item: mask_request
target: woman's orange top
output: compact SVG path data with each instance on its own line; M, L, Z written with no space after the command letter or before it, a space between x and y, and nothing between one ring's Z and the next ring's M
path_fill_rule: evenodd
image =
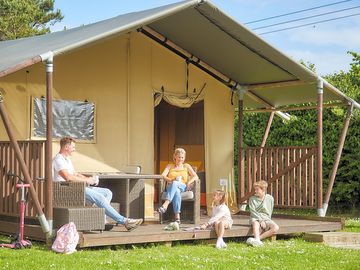
M182 183L187 184L189 176L187 168L186 169L185 165L183 169L176 169L172 167L173 168L170 168L168 175L169 178L172 179L176 178L178 176L182 176L181 182L184 182Z

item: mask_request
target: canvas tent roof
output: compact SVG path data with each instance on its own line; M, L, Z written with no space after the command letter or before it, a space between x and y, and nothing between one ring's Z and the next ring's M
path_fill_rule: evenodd
M189 0L148 10L125 14L106 20L84 26L40 36L0 42L0 77L4 76L38 62L46 60L50 52L55 56L101 40L133 31L143 27L147 27L157 32L196 57L237 84L250 89L245 96L244 105L249 108L277 107L308 102L316 102L317 97L316 86L318 76L267 43L248 29L228 16L208 1ZM353 102L358 109L360 106L330 84L324 81L324 102L331 101L339 101L347 104Z

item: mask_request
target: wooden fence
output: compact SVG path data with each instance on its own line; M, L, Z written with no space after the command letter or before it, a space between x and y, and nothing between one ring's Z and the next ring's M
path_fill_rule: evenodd
M7 175L10 173L18 175L23 179L24 177L17 162L13 148L10 142L0 141L0 215L13 216L19 216L19 207L20 193L15 186L18 180L17 178ZM36 180L33 183L39 199L41 206L44 207L45 195L45 182L37 179L43 178L44 172L44 145L45 141L18 141L19 146L24 159L29 171L31 178ZM32 199L29 197L25 217L36 217L36 214Z
M244 194L249 194L252 189L252 185L254 181L264 180L269 182L268 192L274 197L274 203L276 207L295 208L316 208L317 193L316 176L317 165L316 160L316 147L301 146L299 147L249 147L244 149L245 167L245 174L243 186L245 187Z

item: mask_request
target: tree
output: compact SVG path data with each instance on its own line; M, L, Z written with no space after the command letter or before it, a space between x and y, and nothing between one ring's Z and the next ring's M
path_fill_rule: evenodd
M331 197L330 206L338 206L355 207L360 201L360 122L360 110L355 110L350 124ZM267 142L267 146L287 146L316 145L317 120L316 122L317 113L316 110L291 111L292 119L285 123L279 118L275 116ZM338 145L338 141L342 127L347 108L341 107L325 108L323 118L323 170L324 192L326 192L329 178ZM348 52L352 57L351 69L347 72L342 71L329 75L325 76L325 79L356 101L360 101L360 54L353 52ZM261 127L265 128L268 116L268 113L244 114L244 146L259 146L261 142L262 136L264 131ZM237 118L235 115L235 155L236 159L234 163L235 171L237 173ZM315 66L307 62L306 66L315 72Z
M0 41L43 34L51 32L49 26L61 21L63 17L60 10L54 10L54 4L55 0L0 0Z

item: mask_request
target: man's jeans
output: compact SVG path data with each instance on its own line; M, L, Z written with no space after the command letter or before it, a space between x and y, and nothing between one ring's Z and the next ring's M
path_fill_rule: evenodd
M166 199L167 199L172 202L173 206L174 213L180 213L181 211L181 192L184 192L186 189L186 185L183 183L179 181L173 181L172 183L168 185L166 189L167 189L166 194Z
M120 224L125 224L126 218L119 214L110 204L112 197L112 193L109 189L105 188L95 187L86 187L85 190L85 194L86 200L97 205L98 207L106 209L105 210L105 214Z

